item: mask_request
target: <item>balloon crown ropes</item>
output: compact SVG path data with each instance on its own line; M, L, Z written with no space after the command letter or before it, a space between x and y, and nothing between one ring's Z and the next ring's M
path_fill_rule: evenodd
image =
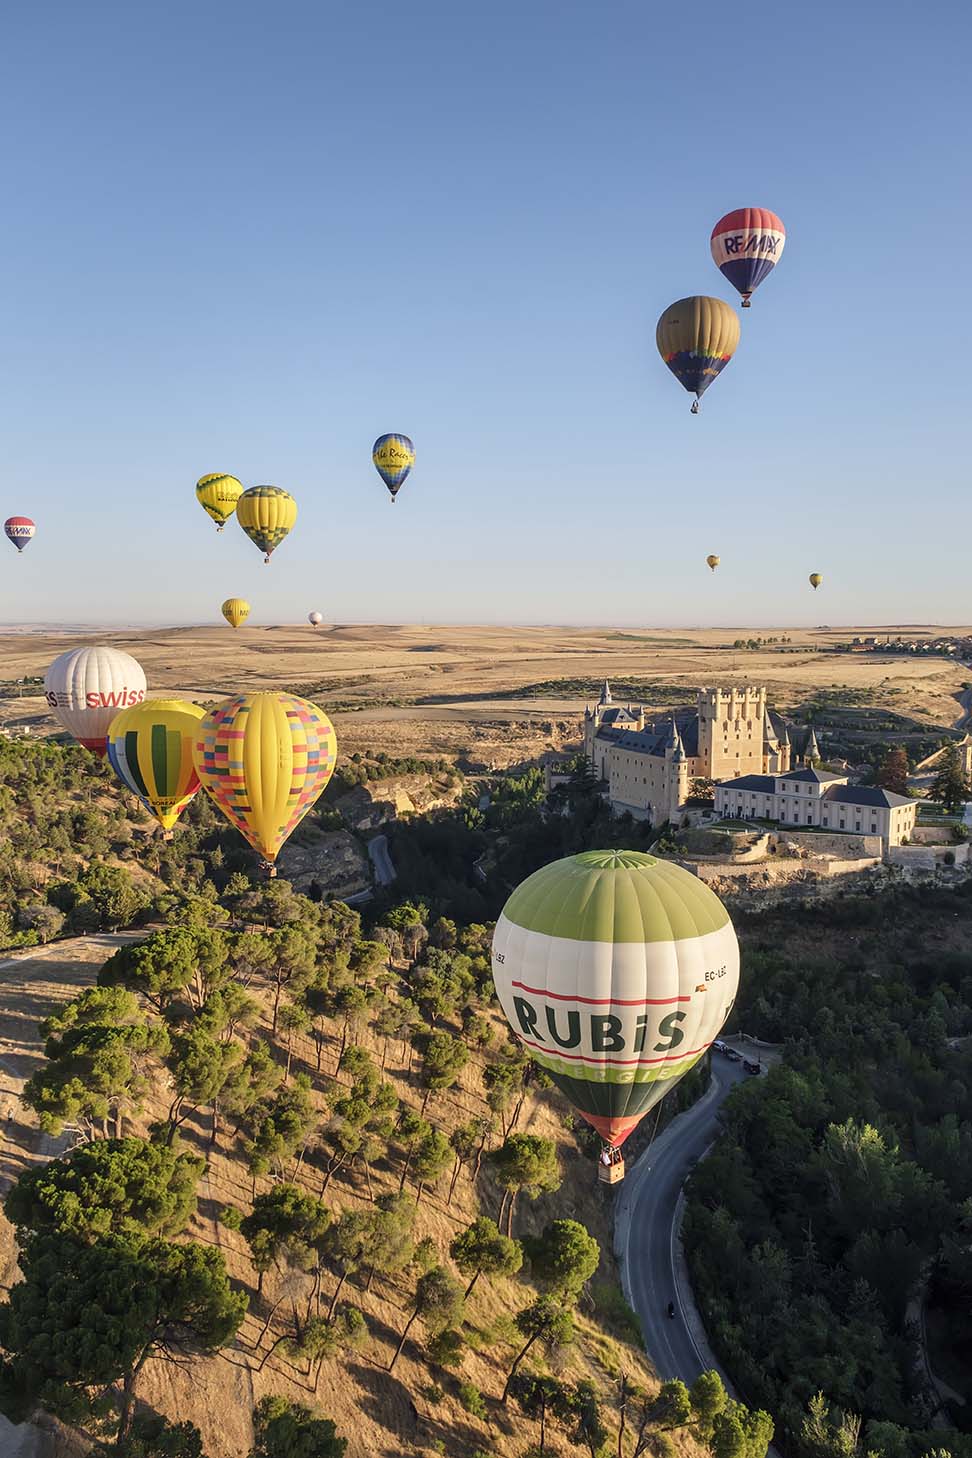
M264 561L269 564L272 553L288 535L297 519L297 504L293 497L283 489L272 485L260 485L247 489L239 498L236 508L237 519L245 533L256 546L265 553Z
M271 876L275 876L275 857L290 834L311 808L330 780L336 761L336 737L329 717L314 704L284 693L263 692L236 695L217 705L200 724L193 744L193 761L201 784L222 813L263 858Z
M701 880L670 862L631 850L590 851L554 862L531 875L510 896L497 922L492 946L492 971L497 994L510 1027L577 1110L602 1135L611 1165L616 1151L643 1116L703 1057L726 1020L737 992L739 969L738 944L725 906Z
M713 259L723 275L742 296L742 307L750 308L752 292L773 270L784 250L786 234L782 220L770 210L759 208L741 208L727 214L714 226L710 240L710 248Z
M243 491L242 483L233 476L218 472L205 475L198 481L195 489L197 497L203 508L215 523L218 532L222 531L225 523L234 512L239 498Z
M415 451L412 441L406 436L396 433L388 433L378 437L373 446L372 457L374 465L390 493L392 504L415 462Z
M36 526L32 519L22 516L12 516L5 521L4 526L5 535L20 554L36 533Z
M685 389L697 396L690 412L698 415L702 395L731 359L739 342L740 330L739 320L734 310L722 300L707 296L692 296L677 301L668 307L659 318L656 328L656 345L665 363Z

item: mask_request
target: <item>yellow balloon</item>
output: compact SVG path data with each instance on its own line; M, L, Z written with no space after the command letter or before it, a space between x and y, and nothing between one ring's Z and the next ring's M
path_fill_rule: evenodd
M238 478L222 473L211 473L204 476L197 482L196 491L197 498L209 516L216 522L218 531L222 531L225 523L234 512L244 488Z
M194 764L201 783L219 809L271 867L281 847L327 786L336 762L336 737L329 717L315 705L286 693L259 692L235 695L214 708L204 719L194 743Z
M720 563L720 556L713 554L711 554L706 557L707 564L713 572Z
M235 629L240 627L247 619L250 613L250 603L243 598L233 597L224 601L221 608L222 614L228 623Z
M121 782L137 796L167 833L200 788L193 762L193 742L206 711L191 702L149 699L122 711L113 718L108 730L107 751L108 759Z
M821 573L812 573L809 577L809 581L812 587L816 590L821 585L823 578Z
M291 495L280 488L270 485L261 485L245 490L237 502L237 517L241 526L250 539L265 553L265 562L269 563L271 554L285 538L295 523L297 515L297 504Z
M740 331L738 316L730 306L720 299L706 296L693 296L677 301L668 307L659 318L656 330L656 344L663 360L685 389L696 395L691 412L698 413L701 396L733 356L739 341Z

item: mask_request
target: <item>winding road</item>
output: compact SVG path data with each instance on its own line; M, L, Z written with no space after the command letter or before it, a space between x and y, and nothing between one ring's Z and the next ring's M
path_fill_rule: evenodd
M368 853L373 865L377 882L381 886L388 886L396 879L396 872L389 852L387 837L384 833L375 836L368 841Z
M719 1108L733 1088L748 1077L742 1064L713 1051L711 1082L706 1092L689 1110L675 1118L629 1171L620 1191L615 1220L615 1251L620 1261L624 1294L641 1321L646 1350L661 1379L680 1377L689 1385L703 1371L719 1366L708 1349L682 1260L678 1235L682 1186L690 1172L717 1135ZM676 1319L667 1317L668 1301L675 1302ZM746 1056L753 1057L742 1042L739 1046ZM766 1063L766 1053L757 1055Z

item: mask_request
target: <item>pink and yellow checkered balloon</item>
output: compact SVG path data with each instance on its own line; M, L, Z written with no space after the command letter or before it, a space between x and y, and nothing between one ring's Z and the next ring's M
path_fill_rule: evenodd
M327 714L313 704L285 693L261 692L233 696L217 706L201 722L192 748L195 769L203 788L234 827L272 865L282 845L323 792L333 772L336 760L336 735Z

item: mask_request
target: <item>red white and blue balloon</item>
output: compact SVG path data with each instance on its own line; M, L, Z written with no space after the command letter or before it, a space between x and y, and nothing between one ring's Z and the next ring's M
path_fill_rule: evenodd
M12 516L4 522L4 531L7 537L20 553L35 534L36 528L35 524L31 519L21 516Z
M752 292L772 271L782 254L786 237L784 224L776 214L764 208L741 208L730 212L720 219L712 231L710 242L712 257L724 276L742 296L742 307L749 307Z

